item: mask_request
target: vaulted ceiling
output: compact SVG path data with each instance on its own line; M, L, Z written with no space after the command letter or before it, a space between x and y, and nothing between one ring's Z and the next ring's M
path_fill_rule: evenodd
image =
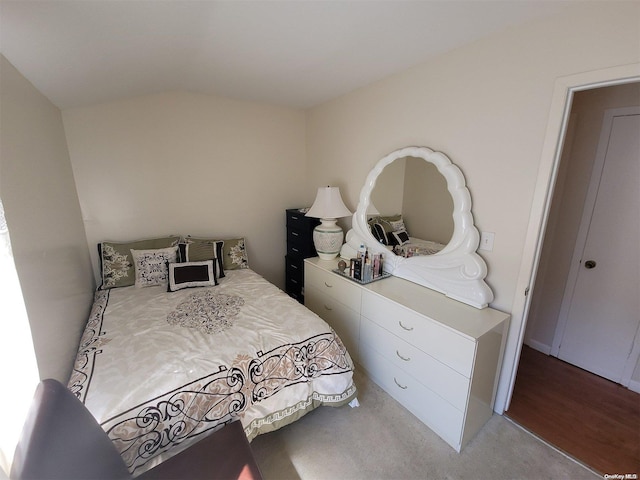
M0 4L0 50L41 92L62 109L162 91L185 90L295 107L311 107L426 61L430 58L497 32L554 13L566 6L566 2L531 0L387 1L351 0L236 1L142 0L2 0Z

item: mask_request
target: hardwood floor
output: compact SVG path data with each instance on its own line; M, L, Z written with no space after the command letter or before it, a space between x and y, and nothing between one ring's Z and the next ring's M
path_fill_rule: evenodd
M640 395L610 381L528 347L524 345L511 403L506 415L517 423L601 474L634 474L640 476Z

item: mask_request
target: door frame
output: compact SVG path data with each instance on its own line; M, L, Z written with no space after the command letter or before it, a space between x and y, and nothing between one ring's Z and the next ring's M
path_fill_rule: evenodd
M577 281L581 265L580 261L583 255L587 240L592 216L595 209L600 181L604 168L609 138L615 117L630 115L640 115L640 105L630 107L612 108L605 111L596 155L584 204L580 226L574 247L570 270L567 279L550 354L557 357L559 353L560 347L565 331ZM632 348L626 361L620 384L628 388L640 351L640 340L636 331Z
M553 195L566 134L573 96L577 92L602 87L626 84L640 81L640 63L626 65L561 77L556 80L550 107L550 111L532 203L527 231L516 288L517 293L512 308L512 327L508 334L496 396L494 410L500 414L507 410L512 396L530 308L532 295L538 268Z

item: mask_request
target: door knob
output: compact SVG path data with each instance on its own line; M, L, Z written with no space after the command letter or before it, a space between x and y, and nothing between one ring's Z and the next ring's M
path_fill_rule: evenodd
M592 260L589 260L585 262L585 268L590 269L592 269L596 267L596 262Z

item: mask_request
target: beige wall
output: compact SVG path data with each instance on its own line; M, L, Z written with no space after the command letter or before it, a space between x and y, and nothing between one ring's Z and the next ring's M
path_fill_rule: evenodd
M105 240L128 240L176 233L223 238L242 236L246 238L250 266L278 286L284 287L284 256L286 251L285 208L304 206L313 199L305 187L305 119L302 111L196 94L170 92L64 111L63 119L94 268L97 273L96 243Z
M354 209L366 175L379 159L393 150L408 145L423 145L445 152L465 175L471 192L476 223L480 230L495 232L494 251L482 253L489 266L488 282L497 294L493 306L509 312L516 293L514 289L518 272L554 84L558 77L582 71L635 62L639 59L639 27L640 3L615 4L577 4L567 9L566 14L508 31L449 53L422 65L369 86L310 110L308 115L307 136L310 188L318 184L339 184L346 204Z
M525 292L516 290L549 114L556 81L561 77L640 61L640 3L578 2L567 7L563 14L509 30L446 54L424 64L312 109L308 114L307 139L310 185L333 183L340 185L346 203L354 209L366 175L379 159L393 150L408 145L423 145L445 152L465 175L472 198L475 221L480 230L496 233L493 252L480 252L488 264L488 282L496 294L492 307L511 313L515 300ZM516 357L523 318L512 318L498 402L504 403L512 365Z
M378 212L383 216L392 216L403 212L403 203L405 183L405 178L406 158L401 158L386 166L376 179L376 183L371 193L371 201ZM353 205L354 212L357 205Z
M0 55L1 116L0 145L0 190L10 233L16 267L20 281L28 315L41 378L56 378L65 383L68 379L76 352L80 334L84 326L92 300L93 280L79 204L68 154L60 111L31 85L4 57ZM3 367L17 368L17 364Z
M405 217L407 229L412 237L439 242L446 245L450 240L453 234L453 200L447 189L446 179L438 171L436 166L421 159L409 157L407 161L404 184L403 214Z

